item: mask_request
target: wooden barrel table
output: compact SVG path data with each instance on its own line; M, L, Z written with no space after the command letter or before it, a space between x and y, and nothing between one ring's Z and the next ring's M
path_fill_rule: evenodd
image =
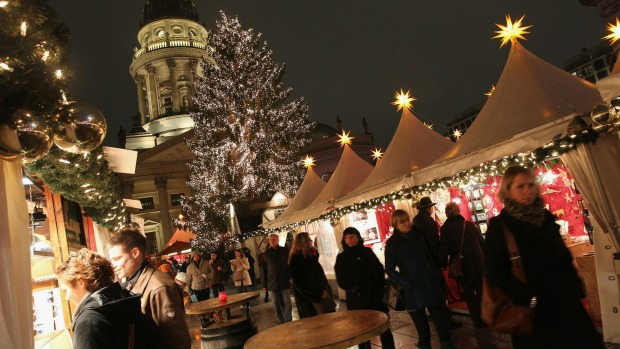
M201 349L241 349L248 338L256 334L256 330L249 318L249 307L246 307L246 315L209 325L201 328ZM203 315L218 311L227 309L247 303L251 300L259 297L260 292L256 291L227 295L227 301L220 302L218 298L209 299L201 302L186 304L186 313L190 315Z
M389 328L389 322L387 314L379 311L367 310L353 310L330 313L314 316L276 326L259 333L246 342L244 348L249 349L307 349L314 348L328 349L347 348L366 341L381 334Z

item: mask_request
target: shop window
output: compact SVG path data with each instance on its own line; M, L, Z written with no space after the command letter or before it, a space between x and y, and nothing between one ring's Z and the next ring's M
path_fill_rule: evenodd
M147 210L154 209L154 201L153 197L148 197L144 198L141 198L139 199L141 203L142 207L143 210Z
M183 193L179 193L175 194L171 194L170 198L171 200L171 206L181 206L184 195Z

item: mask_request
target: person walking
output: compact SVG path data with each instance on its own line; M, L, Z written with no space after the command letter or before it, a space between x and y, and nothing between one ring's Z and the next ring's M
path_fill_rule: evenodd
M289 250L279 245L279 237L276 233L268 236L268 247L262 255L263 262L262 267L262 278L263 288L270 294L278 323L280 324L292 321L292 311L290 287L290 274L288 266L288 260Z
M68 260L58 266L55 272L58 278L61 289L65 291L67 299L74 307L73 320L71 327L74 349L133 348L151 348L154 343L145 343L153 333L148 333L140 325L145 323L145 317L140 310L140 295L135 296L123 289L118 282L114 282L114 271L110 262L102 256L83 247L79 252L71 252Z
M119 231L110 238L109 256L115 273L122 282L121 286L135 294L141 294L141 312L148 316L162 334L159 338L159 347L167 349L187 349L191 347L191 340L188 327L185 321L185 313L181 294L178 289L173 278L153 268L146 259L146 237L138 230L134 228L127 228Z
M505 206L498 216L491 219L486 235L485 250L485 263L487 280L505 292L516 305L535 306L535 316L533 322L533 333L528 336L512 335L513 347L517 349L560 348L604 348L601 337L597 332L581 301L585 296L583 284L573 264L572 255L561 238L559 225L555 221L555 217L546 209L532 170L519 166L507 168L503 176L498 196ZM520 260L528 284L518 281L511 273L511 260ZM510 257L508 250L505 234L513 234L520 256Z
M448 258L452 261L462 257L462 266L464 277L456 280L460 287L468 307L469 312L475 328L480 328L484 326L481 318L480 311L482 291L482 279L484 268L484 257L483 252L484 238L476 226L472 223L466 221L464 217L460 214L460 207L456 202L451 202L446 205L445 210L447 218L441 228L439 258L441 267L446 267Z
M247 288L252 285L252 284L248 270L250 268L248 259L240 248L234 251L236 258L230 261L231 267L233 274L233 280L239 294L240 293L246 292Z
M353 227L348 227L343 232L342 246L344 251L338 254L335 265L336 279L339 286L346 291L347 310L377 310L389 314L388 308L382 301L385 284L385 272L383 266L373 251L363 245L363 240L359 231ZM380 335L382 348L387 349L395 349L394 338L389 328ZM361 349L371 349L370 341L357 345Z
M430 349L431 334L426 311L429 312L440 340L441 349L454 348L449 327L449 318L445 304L446 295L443 276L426 244L425 236L411 224L410 216L404 210L398 209L392 213L391 223L395 233L387 240L385 254L386 272L391 279L401 285L402 289L401 294L405 307L413 321L418 333L418 341L417 346L422 349Z
M210 287L208 280L211 279L214 272L209 262L202 259L202 257L199 251L193 250L195 251L191 251L192 261L187 268L186 275L186 281L189 295L194 294L198 302L209 299Z
M209 277L208 281L212 289L213 297L216 298L219 296L219 292L224 292L224 284L228 270L225 263L223 259L218 257L218 252L214 251L210 253L211 259L208 261L213 271L213 272Z
M288 263L293 283L293 290L300 319L313 316L318 314L313 303L320 303L328 298L332 297L330 289L323 269L318 261L319 255L312 242L307 232L301 232L296 235L289 255L289 259Z

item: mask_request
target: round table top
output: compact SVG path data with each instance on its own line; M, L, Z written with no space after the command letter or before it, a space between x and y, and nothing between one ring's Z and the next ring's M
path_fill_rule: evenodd
M227 309L239 304L245 303L251 300L259 297L260 293L259 291L255 291L251 292L247 292L235 294L231 294L227 295L227 300L224 302L220 302L218 298L214 298L202 301L195 303L189 303L185 306L185 310L187 314L191 315L196 314L203 314L210 313L215 311Z
M353 310L349 311L342 311L310 317L276 326L261 332L249 339L244 345L244 349L262 349L295 348L303 349L316 348L328 349L337 348L346 348L369 340L374 337L379 335L389 328L388 315L382 312L371 310Z

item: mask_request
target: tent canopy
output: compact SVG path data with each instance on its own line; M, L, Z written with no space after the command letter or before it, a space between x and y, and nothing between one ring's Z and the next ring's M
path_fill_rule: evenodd
M412 185L406 182L405 177L416 171L429 165L454 146L454 143L425 125L414 116L410 111L404 109L398 127L381 160L363 182L353 191L337 203L342 206L346 206L390 193L400 189L403 185Z
M601 97L594 84L581 79L550 64L534 55L517 42L512 45L506 65L493 93L465 134L455 146L428 168L415 175L415 183L423 183L471 168L485 161L495 160L507 155L531 150L548 142L565 130L567 125L575 115L589 114L595 105L602 102Z
M190 243L192 239L194 239L196 235L192 232L190 230L180 229L177 227L176 231L168 242L164 246L162 250L157 254L158 256L165 255L173 253L179 253L184 250L190 249L191 247Z

